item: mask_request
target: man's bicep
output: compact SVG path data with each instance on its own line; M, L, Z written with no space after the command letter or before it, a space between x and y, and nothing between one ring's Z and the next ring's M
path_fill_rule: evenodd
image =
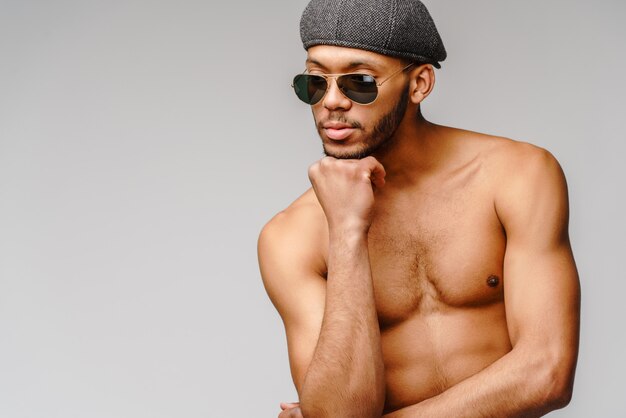
M577 347L579 306L580 293L577 273L569 246L565 244L549 251L538 253L521 249L509 249L505 258L504 268L505 284L505 304L507 321L512 344L516 345L520 340L531 340L536 343L545 343L544 348L549 348L549 343L554 343L557 350L572 349Z
M499 203L499 214L507 235L507 245L504 263L506 317L512 344L525 344L536 349L540 347L542 354L573 370L578 347L579 303L580 294L578 277L568 237L568 197L564 176L556 160L546 151L541 150L531 153L515 179L510 182Z
M315 261L311 256L313 250L300 240L286 239L282 231L266 226L260 236L258 249L260 270L267 293L282 319L286 333L290 366L293 380L297 390L300 393L308 367L313 357L320 331L324 312L326 280L320 275L315 267Z

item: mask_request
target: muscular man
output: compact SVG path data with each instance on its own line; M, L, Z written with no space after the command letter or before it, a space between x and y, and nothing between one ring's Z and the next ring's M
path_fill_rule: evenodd
M260 268L267 292L284 321L293 380L299 395L299 403L281 404L280 417L536 417L566 405L571 397L578 348L580 287L568 237L568 196L563 172L551 153L530 144L435 124L424 119L419 107L435 86L435 72L447 54L427 9L417 0L311 0L303 15L300 30L307 53L306 72L293 80L297 96L310 105L326 156L308 169L312 187L264 226L258 244Z

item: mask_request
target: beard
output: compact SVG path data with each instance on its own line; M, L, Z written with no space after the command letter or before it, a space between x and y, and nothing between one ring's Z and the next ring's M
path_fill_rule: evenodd
M323 150L325 155L340 159L361 159L376 153L383 152L391 147L394 142L394 135L404 116L408 105L408 100L409 90L407 86L391 111L382 117L375 125L371 134L365 137L360 145L360 149L341 153L333 153L327 149L326 144L323 144ZM332 119L344 123L349 123L353 128L362 129L362 125L358 122L353 122L347 121L343 115ZM322 124L317 124L318 132L321 135Z

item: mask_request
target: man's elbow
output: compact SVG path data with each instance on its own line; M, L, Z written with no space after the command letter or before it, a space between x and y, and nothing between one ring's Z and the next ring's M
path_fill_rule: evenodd
M324 417L330 416L329 413L323 406L308 402L301 400L300 403L300 408L303 418L307 418Z
M575 361L562 359L558 361L554 361L545 366L544 382L545 394L546 395L545 404L549 406L551 410L561 409L567 406L570 402L572 398L575 372Z
M560 409L566 407L570 402L572 398L573 390L573 377L571 380L561 377L555 377L555 380L550 384L549 389L549 396L548 401L551 406L553 410L556 409Z

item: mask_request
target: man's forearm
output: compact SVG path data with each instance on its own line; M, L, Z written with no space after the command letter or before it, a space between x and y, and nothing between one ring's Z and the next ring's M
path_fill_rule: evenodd
M303 415L307 418L324 416L341 417L357 417L380 416L384 402L384 372L381 349L379 325L376 312L367 243L367 232L331 229L329 249L325 312L318 342L301 390L300 398Z

